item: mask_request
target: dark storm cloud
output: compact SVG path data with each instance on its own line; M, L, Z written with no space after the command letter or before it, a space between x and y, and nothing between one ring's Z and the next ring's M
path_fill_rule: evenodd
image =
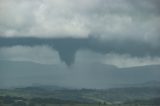
M95 52L103 54L110 53L124 54L128 54L132 56L142 57L147 56L159 56L160 54L160 14L160 4L159 0L94 0L32 0L0 0L0 46L2 47L20 45L31 46L44 45L48 45L58 51L60 58L64 62L69 65L73 64L75 59L75 55L78 50L86 49Z
M155 40L157 36L159 36L160 21L159 8L159 0L115 0L117 1L109 0L60 0L62 1L56 0L33 0L35 1L27 0L29 1L21 0L1 0L0 3L0 36L21 37L55 38L71 37L76 38L86 38L97 33L99 37L103 39L116 38L121 39L125 38L142 39L146 38L149 39L154 38ZM130 36L134 33L134 36Z
M103 54L110 53L126 54L130 54L131 56L135 56L140 57L149 56L153 57L156 56L160 56L160 45L152 45L149 43L145 42L141 42L133 40L127 40L123 41L117 40L112 40L104 42L102 42L94 38L90 38L76 39L72 38L48 39L30 38L0 38L0 47L9 47L18 45L29 46L43 45L47 45L53 48L58 51L60 58L63 61L68 65L72 65L70 64L74 63L75 57L75 55L78 50L85 50L83 49L91 50L91 51Z
M89 88L105 88L109 86L109 84L132 83L136 83L145 82L151 80L160 80L160 36L160 0L0 0L0 87L11 86L20 86L18 85L28 86L34 83L68 86L73 87L80 88L84 87ZM66 64L72 67L67 67ZM136 67L141 66L143 67Z

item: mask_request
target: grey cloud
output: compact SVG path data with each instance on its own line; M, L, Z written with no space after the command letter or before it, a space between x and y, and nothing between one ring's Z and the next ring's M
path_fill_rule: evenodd
M152 13L159 15L160 13L159 9L160 7L159 8L160 2L159 0L141 0L143 1L135 0L134 1L132 0L129 1L136 7L138 7L138 9L140 9L146 12L143 13L147 13L154 14Z
M113 52L105 54L101 54L87 50L79 50L76 55L75 63L73 64L88 64L93 63L97 64L99 63L103 64L117 66L115 67L121 68L142 66L153 65L159 65L160 63L160 57L158 56L150 57L152 56L144 56L142 57L132 56L129 54L121 54L113 53Z
M8 46L23 45L27 46L44 45L48 45L55 49L59 53L60 59L69 65L73 64L75 59L76 52L82 49L86 49L103 54L109 53L111 52L119 54L128 54L132 56L136 56L140 57L147 56L159 56L160 52L160 34L160 25L159 0L115 0L117 1L109 0L52 0L27 0L29 1L21 0L0 0L0 37L0 47Z
M4 60L13 61L20 61L24 62L23 61L36 63L43 64L59 64L61 63L58 55L57 51L56 51L51 48L47 46L36 46L32 47L24 46L15 46L11 47L4 47L0 48L0 58L1 62L2 60L6 61Z
M95 38L79 39L68 38L54 39L48 39L30 38L0 38L0 47L14 46L19 45L31 46L42 45L47 45L55 49L59 53L60 59L66 63L68 65L70 65L74 63L75 57L76 52L80 50L85 50L85 49L102 54L111 53L124 54L128 54L132 56L141 57L149 56L154 57L160 56L160 46L159 44L155 45L153 45L147 42L143 42L132 40L110 40L103 42L100 41L102 40L93 39Z
M73 56L71 57L66 57L64 49L60 50L64 52L64 54L61 54L59 55L64 57L59 58L58 54L59 53L52 48L47 46L41 46L37 45L39 46L28 47L30 46L20 46L2 47L0 49L0 61L13 61L37 63L41 64L60 65L60 64L63 65L63 64L60 60L60 59L66 62L68 66L69 65L74 64L72 67L77 64L88 64L95 63L95 64L99 63L104 64L113 65L120 68L125 67L146 66L144 65L155 65L160 64L160 56L132 56L129 54L125 54L127 53L120 54L112 52L104 53L104 54L97 52L91 51L91 49L85 49L87 50L81 49L77 49L77 52L71 52L75 54L69 56ZM70 63L70 60L73 60L74 63Z
M116 1L110 0L60 0L62 1L56 0L53 1L49 0L37 0L33 1L29 0L28 1L20 0L22 1L16 0L1 0L0 3L1 10L0 13L2 17L0 19L0 36L10 36L12 37L17 36L21 37L25 36L46 38L50 37L56 38L63 37L86 38L95 34L99 37L103 39L124 39L128 38L135 39L141 39L142 41L145 39L156 39L159 35L160 22L159 7L159 0L140 0L142 1L136 0L118 0Z

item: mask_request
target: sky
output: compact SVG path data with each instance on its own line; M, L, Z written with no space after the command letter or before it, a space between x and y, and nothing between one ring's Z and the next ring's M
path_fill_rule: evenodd
M130 68L142 66L160 65L160 2L159 0L0 0L0 61L4 62L8 61L13 62L29 62L35 64L49 65L62 67L66 67L59 70L79 70L78 66L82 64L82 67L92 64L104 64L119 68ZM3 73L6 66L0 68Z

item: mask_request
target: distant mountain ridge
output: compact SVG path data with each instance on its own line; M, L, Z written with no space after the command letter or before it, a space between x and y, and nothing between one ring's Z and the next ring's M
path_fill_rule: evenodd
M32 85L34 83L39 83L43 85L56 85L64 87L75 88L90 88L101 89L119 87L129 87L133 85L136 86L141 86L142 83L145 83L151 81L160 81L160 65L143 66L137 67L123 68L119 68L115 67L115 66L97 63L91 64L76 64L72 67L68 68L65 65L63 66L57 64L51 65L47 65L35 63L27 62L2 61L0 61L0 69L1 73L0 77L0 81L4 81L1 84L1 88L3 88L6 86L20 86L24 87ZM158 82L153 82L157 84L156 86L158 86ZM136 84L140 83L140 85ZM147 87L147 84L143 84L146 85Z
M88 103L97 102L111 102L113 103L118 101L123 102L125 102L129 100L133 101L136 100L146 100L154 98L159 98L160 96L160 87L154 86L149 86L147 87L144 83L144 86L138 87L127 87L119 88L101 89L74 89L62 88L54 86L35 86L21 88L11 89L6 89L0 90L0 94L2 94L14 96L16 95L19 96L31 98L35 97L50 98L56 98L62 100L67 100L83 102L90 102ZM151 85L150 83L149 85Z

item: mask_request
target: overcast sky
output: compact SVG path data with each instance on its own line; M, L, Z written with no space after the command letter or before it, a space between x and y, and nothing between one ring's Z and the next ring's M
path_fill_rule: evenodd
M126 65L117 64L117 61L125 61L124 64L127 63L126 66L130 66L152 64L159 64L160 44L160 8L160 4L159 0L107 0L26 0L0 0L0 37L9 37L13 38L18 37L27 37L46 38L50 39L61 38L63 39L68 38L84 39L88 39L92 38L95 41L85 41L85 43L91 42L93 43L91 47L86 44L79 44L73 43L72 45L79 46L83 45L83 49L87 49L101 53L105 51L104 57L108 57L111 62L106 61L109 59L101 60L108 64L112 64L122 67ZM24 56L29 52L35 52L31 50L27 51L29 49L33 49L35 48L23 47L19 44L21 48L16 47L1 49L1 52L9 51L9 53L11 55L15 58L17 57L13 55L21 54L24 55L20 58L27 58L28 61L33 56ZM70 49L70 45L67 47L65 43L63 48L66 53L59 53L61 60L67 62L61 55L68 55L65 57L73 58L72 60L70 59L68 64L72 64L76 58L66 54L76 55L77 51L79 52L78 46L74 51ZM54 50L50 50L48 49L44 51L50 53L50 51L55 52L51 55L58 53ZM26 49L23 53L19 52L19 49ZM10 52L14 50L18 52L18 54ZM43 52L44 45L40 50ZM63 47L63 41L58 41L62 43L61 44ZM112 54L114 55L107 55L107 53ZM55 48L59 51L59 47ZM126 59L118 59L120 58L128 58ZM93 47L97 50L92 50ZM6 40L5 43L10 42ZM136 57L141 55L143 57ZM29 53L32 55L35 53ZM42 53L41 55L47 55ZM7 58L12 56L6 56ZM53 59L52 61L58 61ZM44 61L47 59L45 57ZM69 52L73 51L74 53ZM133 54L135 57L132 57ZM55 45L51 45L52 47ZM50 57L48 61L50 61ZM93 57L97 58L96 56Z
M64 65L73 66L79 64L97 63L100 64L112 65L119 68L134 67L138 66L155 65L160 65L160 0L0 0L0 61L13 61L30 62L47 65Z
M91 36L108 40L111 39L122 39L120 40L129 39L133 39L153 43L159 38L160 18L159 13L160 15L160 4L159 0L113 0L55 0L0 0L0 36L15 37L17 36L22 37L28 37L28 36L45 38L46 37L64 37L85 38Z

